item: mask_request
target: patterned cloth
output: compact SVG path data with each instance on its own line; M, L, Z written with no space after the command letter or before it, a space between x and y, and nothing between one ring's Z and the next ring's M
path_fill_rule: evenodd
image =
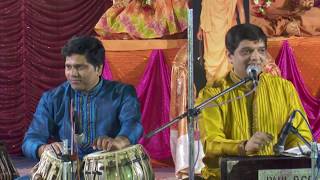
M187 0L154 0L150 2L150 5L146 4L141 0L133 0L129 2L121 0L123 1L116 1L111 8L110 7L100 19L95 28L98 35L105 39L142 39L161 38L185 31L187 27L187 11L188 7Z
M43 144L47 143L49 138L57 141L61 141L66 138L70 144L71 131L70 110L72 100L76 110L74 114L78 115L76 124L79 129L79 133L83 134L84 137L82 141L78 143L78 151L80 159L87 154L94 152L91 146L95 138L102 136L108 136L113 138L117 136L124 136L128 138L131 144L136 144L142 133L143 129L140 121L141 117L140 110L140 106L135 91L134 87L120 83L106 80L100 80L99 84L92 90L86 94L73 90L67 81L54 89L44 93L41 98L30 126L25 136L22 147L23 152L28 158L37 159L37 149Z
M230 27L235 23L234 18L235 9L237 0L202 0L202 6L200 20L200 27L202 31L203 35L204 55L206 76L207 84L209 85L213 83L213 82L226 76L231 69L231 65L228 61L225 44L225 36Z
M320 9L318 1L310 0L299 0L295 1L287 0L278 0L273 2L269 8L266 11L265 17L260 17L256 16L252 12L250 19L251 23L256 25L262 28L262 29L268 37L274 36L320 36L320 20L319 22L320 14Z
M278 135L290 115L295 110L301 110L306 118L306 115L296 91L292 83L279 77L264 73L261 73L259 80L259 85L254 93L248 96L217 107L210 106L202 110L201 117L199 120L200 134L204 150L205 156L203 160L205 167L202 171L202 176L206 179L210 177L214 179L219 179L220 174L219 163L219 157L223 155L240 155L240 146L244 141L249 140L252 135L256 132L265 132L273 135L273 140L255 155L274 155L273 146L278 142ZM199 94L198 103L202 102L207 99L221 92L240 80L232 70L226 78L214 84L214 87L208 86L203 89ZM243 96L250 91L252 84L249 83L234 90L217 99L212 105L220 104L228 100ZM309 141L313 138L308 128L307 124L300 115L296 115L292 125L297 128L302 135ZM297 143L303 144L297 136L290 133L285 144L285 149L297 146Z

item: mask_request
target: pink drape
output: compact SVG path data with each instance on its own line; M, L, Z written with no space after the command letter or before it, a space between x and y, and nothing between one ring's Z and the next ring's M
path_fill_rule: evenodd
M109 65L108 60L109 59L105 58L105 62L103 68L102 76L103 78L108 80L112 80L112 73Z
M170 71L168 66L166 63L164 55L162 50L153 50L150 55L145 71L139 83L136 88L139 100L141 104L142 119L142 123L144 128L144 135L153 130L160 127L161 124L166 124L169 120L170 92ZM149 139L141 138L139 143L141 143L148 152L151 158L158 160L166 160L171 157L171 153L169 141L170 134L169 133L169 129L166 129L153 137ZM104 79L112 80L112 73L109 67L107 59L106 59L103 71L103 75Z
M294 85L298 93L303 105L306 112L313 131L313 134L316 139L318 139L320 135L320 99L317 99L311 95L309 91L306 88L306 86L299 72L294 55L293 51L288 42L289 41L284 41L283 44L276 61L277 64L281 70L281 75L286 79L290 80Z
M162 50L153 50L149 58L147 67L146 68L138 86L136 88L139 99L141 104L142 116L142 122L144 129L144 135L149 132L158 128L169 121L170 92L170 71L168 65L166 64L164 55ZM149 139L145 138L141 138L139 143L143 145L148 152L151 158L158 160L166 159L171 157L170 144L169 137L170 139L169 128L157 134Z
M40 97L44 90L54 87L65 80L64 71L64 60L60 54L60 50L63 44L70 38L75 35L95 35L93 29L95 25L101 16L112 3L112 1L90 0L1 0L0 3L0 141L4 142L9 152L13 154L21 154L21 145L24 134L32 118L33 113Z

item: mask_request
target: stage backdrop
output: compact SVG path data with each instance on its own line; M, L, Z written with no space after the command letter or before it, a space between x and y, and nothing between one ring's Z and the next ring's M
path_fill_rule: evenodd
M70 38L75 35L94 35L93 28L106 9L111 6L112 1L104 0L1 0L0 3L0 103L0 140L6 143L6 146L10 153L17 154L21 153L20 145L25 132L29 124L38 101L43 91L53 87L65 80L64 71L64 61L60 54L60 50L63 44Z
M65 80L64 73L64 62L60 54L60 50L63 44L70 38L75 35L89 34L94 35L93 28L100 17L111 4L111 0L101 1L103 0L1 0L0 3L0 140L5 142L10 153L17 154L21 153L20 145L25 132L29 124L36 106L41 95L44 91L53 87ZM305 71L302 68L302 74L305 79L305 73L316 74L319 66L307 57L310 57L308 52L312 50L318 54L319 45L312 41L312 44L307 39L308 44L303 44L304 49L299 50L304 52L302 56L297 55L298 66L310 63L311 68ZM312 83L307 80L307 86L315 87L311 94L319 98L319 83L318 76L311 76ZM114 72L114 78L117 79L117 74ZM316 110L314 114L320 114ZM136 78L132 81L138 82ZM297 41L299 46L301 41ZM306 61L300 61L305 58ZM279 47L275 50L279 51ZM112 70L112 62L110 62Z

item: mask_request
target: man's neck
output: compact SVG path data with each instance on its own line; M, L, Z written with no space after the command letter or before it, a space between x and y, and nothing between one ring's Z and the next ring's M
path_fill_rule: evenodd
M95 85L88 90L86 90L80 91L80 92L84 94L88 94L93 91L95 90L99 83L101 79L100 76L96 83L93 84Z

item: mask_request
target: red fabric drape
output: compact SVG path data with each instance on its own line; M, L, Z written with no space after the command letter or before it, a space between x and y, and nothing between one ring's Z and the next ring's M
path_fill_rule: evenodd
M0 140L4 142L9 152L13 154L21 154L21 145L24 134L30 123L34 111L42 92L57 85L65 80L64 71L64 61L60 54L60 50L64 43L70 38L75 35L94 35L93 28L101 16L112 3L112 1L94 0L1 0L0 3Z

